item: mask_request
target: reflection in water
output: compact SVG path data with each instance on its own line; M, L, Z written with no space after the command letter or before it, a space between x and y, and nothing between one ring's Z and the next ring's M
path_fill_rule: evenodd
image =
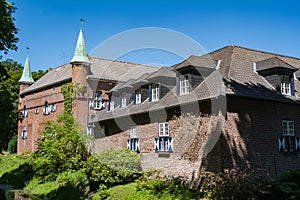
M0 200L31 200L30 198L24 197L19 195L19 192L21 191L13 190L6 190L0 189Z

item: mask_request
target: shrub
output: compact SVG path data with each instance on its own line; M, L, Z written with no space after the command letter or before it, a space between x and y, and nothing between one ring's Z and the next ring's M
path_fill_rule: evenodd
M202 192L206 194L208 198L219 200L217 199L258 199L262 198L262 189L266 179L265 173L260 171L251 171L250 169L246 170L236 169L232 169L230 170L224 170L224 172L215 174L207 172L201 174L202 178L206 178L206 181Z
M95 191L99 189L106 189L116 185L127 183L131 182L137 179L140 175L140 173L130 171L118 170L109 166L100 161L96 156L92 155L90 155L83 170L88 178L90 185L90 189L91 191Z
M126 171L136 172L140 172L141 170L141 162L139 157L136 152L128 150L129 149L120 149L114 150L116 149L110 149L112 150L107 150L100 153L97 157L101 162L117 170Z
M10 140L8 144L8 149L6 150L10 153L16 153L17 151L17 140L18 136L16 135L14 136L13 136Z

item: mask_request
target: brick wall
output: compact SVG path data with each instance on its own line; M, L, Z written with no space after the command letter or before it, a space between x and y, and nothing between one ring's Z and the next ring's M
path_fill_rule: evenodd
M63 112L64 108L63 102L64 98L61 92L61 85L56 85L58 86L43 89L43 90L32 93L30 93L20 97L18 110L20 113L23 109L25 105L28 111L28 116L25 118L20 118L18 125L18 138L17 153L20 154L27 150L32 151L37 150L37 142L41 137L41 132L44 128L45 121L54 121L57 115ZM43 107L47 101L48 105L56 104L56 111L52 112L48 115L43 115ZM27 139L22 139L22 131L24 126L26 126L27 132ZM38 114L36 114L36 110L38 110Z
M138 135L140 143L140 156L143 170L154 168L163 170L164 174L190 177L193 175L197 176L198 172L204 169L210 171L218 172L228 168L238 167L241 168L260 168L264 169L273 177L279 175L287 169L294 169L299 168L300 164L299 153L288 154L279 152L278 145L278 138L281 134L281 119L291 119L295 120L295 131L297 136L299 136L300 128L300 109L297 105L251 99L232 97L228 97L227 102L228 103L227 120L220 113L219 116L190 114L186 113L173 118L168 118L170 126L170 134L173 138L173 153L156 153L154 147L154 138L158 138L158 122L150 122L146 116L140 116L139 121L132 118L138 125ZM111 148L127 148L127 140L129 136L128 130L121 130L114 127L114 131L101 137L96 137L95 142L96 152L100 152ZM110 126L117 126L116 123L103 122Z

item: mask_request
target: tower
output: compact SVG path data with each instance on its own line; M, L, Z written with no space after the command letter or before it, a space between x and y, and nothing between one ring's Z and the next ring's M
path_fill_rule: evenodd
M87 97L88 99L87 90L88 87L87 82L87 76L90 70L90 62L86 52L86 49L82 29L80 29L80 30L77 41L73 58L70 62L72 66L72 82L74 87L80 88L81 92L77 94L76 95L74 100L73 113L74 118L82 124L83 131L84 130L85 130L87 123L88 113L87 106Z
M33 80L31 71L29 57L26 57L25 64L23 70L22 75L19 81L20 85L20 93L29 87L30 85L34 83L34 80Z

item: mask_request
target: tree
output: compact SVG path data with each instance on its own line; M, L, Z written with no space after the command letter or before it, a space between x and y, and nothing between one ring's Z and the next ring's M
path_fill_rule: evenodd
M0 62L0 120L0 153L2 149L7 149L9 140L15 135L17 134L18 112L19 83L18 82L21 76L22 72L22 66L16 62L10 60Z
M18 30L15 26L14 21L16 20L11 15L15 12L16 8L13 4L8 2L4 0L0 0L0 51L3 51L5 55L6 54L7 54L9 50L17 50L16 42L17 44L18 40L19 39L15 36L18 32Z

